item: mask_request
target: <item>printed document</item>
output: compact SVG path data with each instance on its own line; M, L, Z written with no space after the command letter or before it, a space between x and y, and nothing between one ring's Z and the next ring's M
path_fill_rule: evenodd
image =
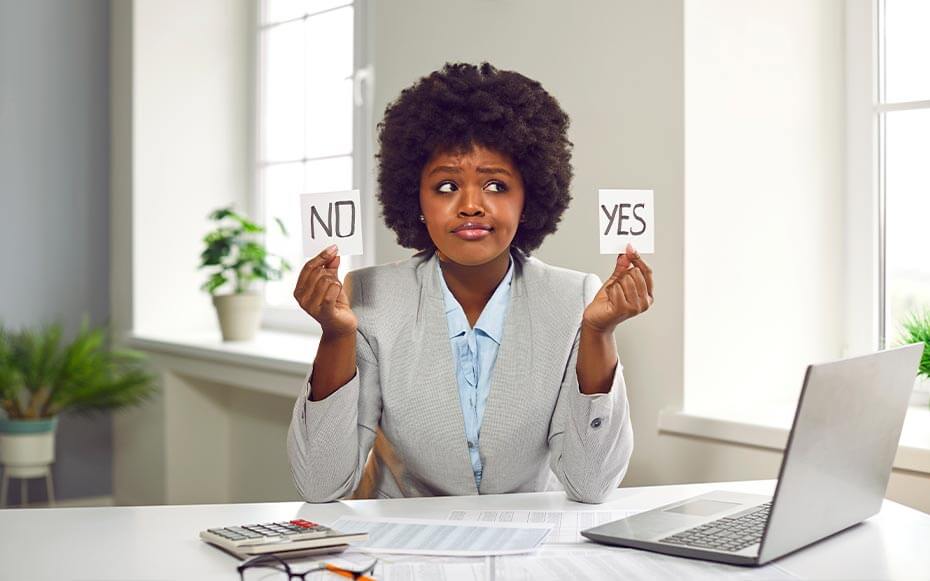
M797 578L774 563L756 569L676 557L620 547L603 547L591 544L585 546L549 545L531 557L498 557L494 559L494 579L505 579L509 581L561 581L568 579L575 581L603 581L609 579L685 579L691 581L716 581L720 579L731 579L743 581L765 581Z
M354 548L370 553L393 553L427 555L472 556L505 555L529 552L539 547L547 539L553 525L543 523L537 524L497 523L476 522L464 524L453 524L446 521L397 518L368 518L343 516L330 526L345 533L368 532L368 541L353 544Z
M448 515L448 520L455 521L497 523L534 524L550 524L554 527L546 543L569 543L588 542L588 540L580 535L580 531L636 514L642 510L628 510L572 511L539 511L517 510L454 510Z
M490 581L495 580L494 571L494 561L503 557L448 557L392 556L382 558L375 570L377 581Z
M777 564L771 564L756 568L749 568L676 557L617 547L604 547L593 544L581 545L547 545L531 555L521 555L478 558L384 556L374 571L378 581L417 581L423 579L439 581L575 581L646 580L660 580L717 581L721 579L732 579L738 581L770 581L793 580L798 578Z

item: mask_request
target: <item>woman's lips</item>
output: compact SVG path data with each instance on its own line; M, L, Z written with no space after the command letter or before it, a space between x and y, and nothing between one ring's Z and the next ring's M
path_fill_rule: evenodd
M453 232L453 234L464 240L479 240L484 238L489 235L490 235L491 231L490 230L480 229L466 229Z

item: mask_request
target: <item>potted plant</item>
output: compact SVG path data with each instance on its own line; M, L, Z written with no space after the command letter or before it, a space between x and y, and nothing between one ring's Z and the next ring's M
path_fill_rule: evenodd
M921 313L913 312L902 322L903 335L901 340L902 344L906 344L924 342L924 350L919 365L917 379L918 384L917 389L925 393L930 393L930 309L926 309Z
M69 343L62 344L62 329L59 323L44 326L38 329L25 328L13 333L0 324L0 406L5 414L0 420L0 461L4 466L4 477L29 478L45 475L54 459L54 439L59 414L66 411L90 413L136 405L151 396L155 390L155 376L145 369L142 355L132 350L110 350L104 328L90 328L86 316L75 338Z
M259 328L261 317L262 297L260 293L250 291L251 284L256 280L268 281L279 280L292 266L283 258L268 254L263 244L255 238L266 230L228 207L213 211L208 218L218 222L217 228L203 237L206 247L202 254L199 269L212 268L213 272L200 288L210 294L217 312L224 342L252 339ZM231 292L218 293L219 289L227 285L232 287ZM280 219L275 219L283 234L288 235Z

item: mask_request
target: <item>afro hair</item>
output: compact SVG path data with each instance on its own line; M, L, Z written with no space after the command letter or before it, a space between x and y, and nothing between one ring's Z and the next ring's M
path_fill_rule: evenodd
M386 107L384 118L378 125L378 197L386 225L394 231L401 246L427 252L435 247L424 224L419 221L419 186L422 169L435 153L468 151L476 144L509 155L522 175L525 193L523 218L512 244L528 255L540 246L546 236L554 232L571 199L570 184L573 174L571 163L572 144L567 137L569 119L556 100L544 90L539 82L512 71L499 70L486 62L478 66L462 63L449 63L402 91L399 97Z

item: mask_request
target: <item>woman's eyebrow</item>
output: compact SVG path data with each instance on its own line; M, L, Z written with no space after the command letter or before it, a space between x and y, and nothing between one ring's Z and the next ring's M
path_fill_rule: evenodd
M504 168L500 167L492 167L480 166L475 170L479 173L488 174L495 174L497 173L512 176L511 172ZM429 173L430 176L436 173L442 172L457 173L462 173L462 169L455 166L443 165L445 166L438 166L432 169Z
M500 167L479 167L475 170L479 173L485 173L489 174L500 173L510 176L512 175L511 172L504 168Z

